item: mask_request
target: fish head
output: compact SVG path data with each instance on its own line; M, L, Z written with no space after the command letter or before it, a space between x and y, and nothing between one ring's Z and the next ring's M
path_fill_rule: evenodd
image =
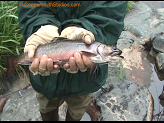
M101 45L100 44L97 50L97 51L103 60L107 62L121 60L119 59L123 59L123 56L121 56L122 52L122 51L117 48L116 45L111 45L113 46L102 44Z

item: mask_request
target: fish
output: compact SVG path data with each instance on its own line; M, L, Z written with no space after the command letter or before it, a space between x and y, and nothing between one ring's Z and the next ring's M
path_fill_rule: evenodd
M35 51L34 56L31 60L29 57L27 52L21 54L17 56L13 56L7 57L7 71L5 76L6 78L20 65L31 65L33 61L35 58L39 58L39 59L43 56L41 55L46 55L53 60L53 65L58 64L61 68L63 64L68 63L70 57L74 57L73 56L75 52L79 52L81 55L85 55L86 56L94 63L92 67L91 68L90 75L93 75L97 68L98 64L107 64L110 62L114 62L117 60L123 59L123 56L121 56L122 51L117 48L116 45L107 45L102 43L98 41L94 41L94 42L90 44L86 44L83 40L74 40L63 37L56 37L49 43L39 45Z

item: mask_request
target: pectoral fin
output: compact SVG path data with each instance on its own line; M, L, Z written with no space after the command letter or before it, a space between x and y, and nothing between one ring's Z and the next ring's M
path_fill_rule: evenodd
M91 66L90 75L91 77L95 72L97 68L98 64L94 63L92 67Z
M84 55L88 57L95 57L96 55L96 54L85 51L81 51L82 53L82 55Z

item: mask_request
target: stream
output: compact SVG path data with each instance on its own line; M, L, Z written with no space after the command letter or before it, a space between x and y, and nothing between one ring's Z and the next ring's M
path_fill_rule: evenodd
M153 111L154 116L158 114L162 111L164 110L164 109L163 105L164 106L163 102L161 102L159 98L158 98L161 94L163 90L164 82L164 76L157 72L155 66L155 62L153 61L155 61L153 57L152 57L148 54L147 58L149 61L151 65L153 73L152 72L152 76L151 78L152 82L150 82L150 86L148 88L153 97L154 101L154 113ZM157 120L156 117L153 117L154 122L155 121Z

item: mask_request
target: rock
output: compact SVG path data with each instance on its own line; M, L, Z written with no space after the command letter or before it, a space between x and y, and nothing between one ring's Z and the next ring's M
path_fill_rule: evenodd
M162 1L142 1L142 3L146 4L151 8L154 10L155 9L160 8L164 8L164 2Z
M31 88L30 89L24 90L21 91L22 95L22 97L20 98L18 93L14 94L13 96L9 98L4 108L3 112L1 116L1 121L41 121L41 117L39 111L39 105L36 99L35 91Z
M162 19L163 21L164 17L164 8L159 8L161 9L157 9L157 12L159 16L159 19Z
M135 35L139 37L142 37L143 35L143 33L135 26L131 24L126 28Z
M164 85L163 88L162 92L159 97L160 100L164 102Z
M152 12L151 8L147 5L141 2L137 2L139 3L132 4L132 8L129 13L128 11L125 18L125 29L129 30L131 32L137 36L139 37L143 37L142 36L146 38L149 37L150 33L145 30L150 30L151 27L150 24L154 18L152 16Z
M155 115L156 119L157 119L157 121L164 121L164 109L160 112L158 114ZM163 103L163 102L162 102ZM164 104L163 105L164 105Z
M157 34L153 42L153 48L158 52L163 52L164 54L164 32Z
M117 42L117 48L121 50L122 52L124 49L128 49L132 46L133 42L132 40L126 39L119 39Z
M97 106L98 105L100 107L101 111L101 120L104 121L142 121L146 120L147 121L151 121L153 117L153 101L152 96L148 89L146 87L140 86L137 84L133 82L126 80L125 75L123 78L125 79L121 79L117 76L120 71L118 70L120 69L115 69L111 68L109 71L109 76L108 78L105 86L111 84L112 84L112 89L107 93L103 93L100 89L98 92L94 93L94 98ZM106 99L104 102L104 97L106 97Z
M157 34L163 31L164 27L163 19L162 18L164 17L162 11L163 13L163 8L159 8L159 7L163 7L163 1L159 2L160 3L153 2L149 3L150 1L149 2L143 1L139 1L138 3L132 4L132 9L128 12L127 13L125 19L125 29L131 29L128 31L130 31L138 36L143 36L141 37L147 38L151 37L153 33L155 33Z
M163 101L164 101L164 91L162 91L162 93L159 97L160 100Z
M156 57L156 61L154 62L157 64L155 64L158 72L164 74L164 53L158 53Z
M139 43L133 43L131 48L129 49L124 49L122 55L125 58L123 59L121 64L123 65L123 70L127 80L132 81L130 82L134 82L141 86L146 86L147 88L150 84L150 79L152 75L152 70L151 66L149 62L146 58L147 54L142 50L143 46L138 44Z

